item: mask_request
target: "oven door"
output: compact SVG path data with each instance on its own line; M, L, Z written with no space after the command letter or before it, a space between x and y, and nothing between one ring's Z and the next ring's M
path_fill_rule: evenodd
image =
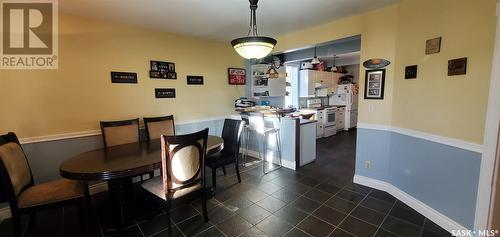
M325 127L329 126L333 126L336 125L336 111L334 110L327 109L326 111L325 109L324 120L324 125Z

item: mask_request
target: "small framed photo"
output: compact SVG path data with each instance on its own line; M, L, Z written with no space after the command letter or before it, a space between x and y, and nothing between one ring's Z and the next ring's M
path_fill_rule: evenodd
M460 58L451 60L448 61L448 76L465 75L467 70L467 59L465 56L464 58Z
M246 83L246 70L241 68L228 68L228 81L230 85L245 85Z
M365 77L365 87L364 98L367 99L376 99L381 100L384 98L385 76L385 69L379 69L377 70L366 70Z
M437 37L437 38L430 39L426 41L426 53L427 55L432 54L438 53L440 52L441 42L441 37Z

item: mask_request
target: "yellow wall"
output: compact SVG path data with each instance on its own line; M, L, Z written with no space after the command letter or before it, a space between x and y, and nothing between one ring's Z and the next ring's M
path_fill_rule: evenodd
M2 113L0 117L0 133L14 131L21 137L28 137L94 130L98 128L98 122L102 120L113 120L170 114L174 114L177 121L183 121L202 118L224 116L232 111L234 99L244 94L244 87L229 86L227 82L227 67L244 67L244 61L236 54L228 43L179 36L107 22L60 14L59 19L59 56L60 62L58 70L0 70L0 88ZM151 80L148 73L150 60L161 60L175 62L179 80ZM110 71L129 71L138 73L139 84L111 84ZM154 88L176 88L177 99L154 99ZM205 86L186 86L186 75L203 75L205 82Z
M398 3L381 9L316 26L278 37L277 51L282 51L303 47L355 35L361 35L361 62L371 58L385 58L393 63L387 67L386 77L385 99L381 101L363 99L365 70L361 68L359 115L359 122L396 126L478 143L482 143L490 77L495 28L495 3L499 0L403 0ZM466 76L447 77L447 60L460 57L468 57L468 71ZM425 56L425 40L439 36L443 37L441 53ZM419 64L418 79L411 81L404 80L404 66ZM373 112L369 112L369 106L373 106Z
M495 31L495 1L420 0L418 1L403 1L399 6L396 64L396 75L394 89L393 125L403 127L482 144L494 45ZM447 76L447 64L448 60L463 57L468 57L467 74L462 76ZM425 40L442 36L442 43L441 52L437 54L425 55ZM418 65L418 78L414 80L404 80L404 68L409 65Z

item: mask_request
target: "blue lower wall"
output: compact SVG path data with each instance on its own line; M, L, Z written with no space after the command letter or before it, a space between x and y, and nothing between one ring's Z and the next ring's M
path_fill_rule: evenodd
M451 146L397 133L396 132L358 128L357 140L356 174L367 177L387 182L467 228L473 229L481 159L481 154ZM366 169L363 163L369 159L372 163L372 169Z

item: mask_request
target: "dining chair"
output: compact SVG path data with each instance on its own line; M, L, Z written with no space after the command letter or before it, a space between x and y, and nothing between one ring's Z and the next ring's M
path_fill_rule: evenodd
M170 215L172 202L196 195L201 196L202 201L203 215L205 222L208 222L208 216L206 202L206 190L204 164L207 151L208 128L201 131L190 134L174 136L169 136L161 135L162 176L156 177L146 181L142 184L143 188L155 196L165 201L167 213L167 220L169 236L172 236Z
M172 115L167 115L169 116L155 117L145 117L143 118L146 130L147 138L148 140L159 139L160 139L161 135L174 136L175 134L175 129L174 116Z
M86 199L90 196L85 186L82 182L65 179L61 179L45 183L35 185L30 167L26 156L15 133L0 135L0 202L8 202L10 207L14 229L14 236L19 236L23 235L20 224L20 216L30 214L28 229L32 230L35 224L36 212L43 211L48 209L59 208L68 205L77 205L79 214L81 229L83 233L85 226L84 211Z
M139 120L137 117L136 119L117 121L101 121L100 124L101 129L103 138L104 146L108 147L130 143L139 142Z
M242 120L226 119L225 118L222 133L222 137L224 141L223 149L219 152L206 158L206 166L210 167L212 171L212 184L214 189L216 189L216 168L224 168L226 165L235 164L235 168L238 180L238 182L241 182L241 178L239 170L239 151L240 149L241 135L245 124Z

